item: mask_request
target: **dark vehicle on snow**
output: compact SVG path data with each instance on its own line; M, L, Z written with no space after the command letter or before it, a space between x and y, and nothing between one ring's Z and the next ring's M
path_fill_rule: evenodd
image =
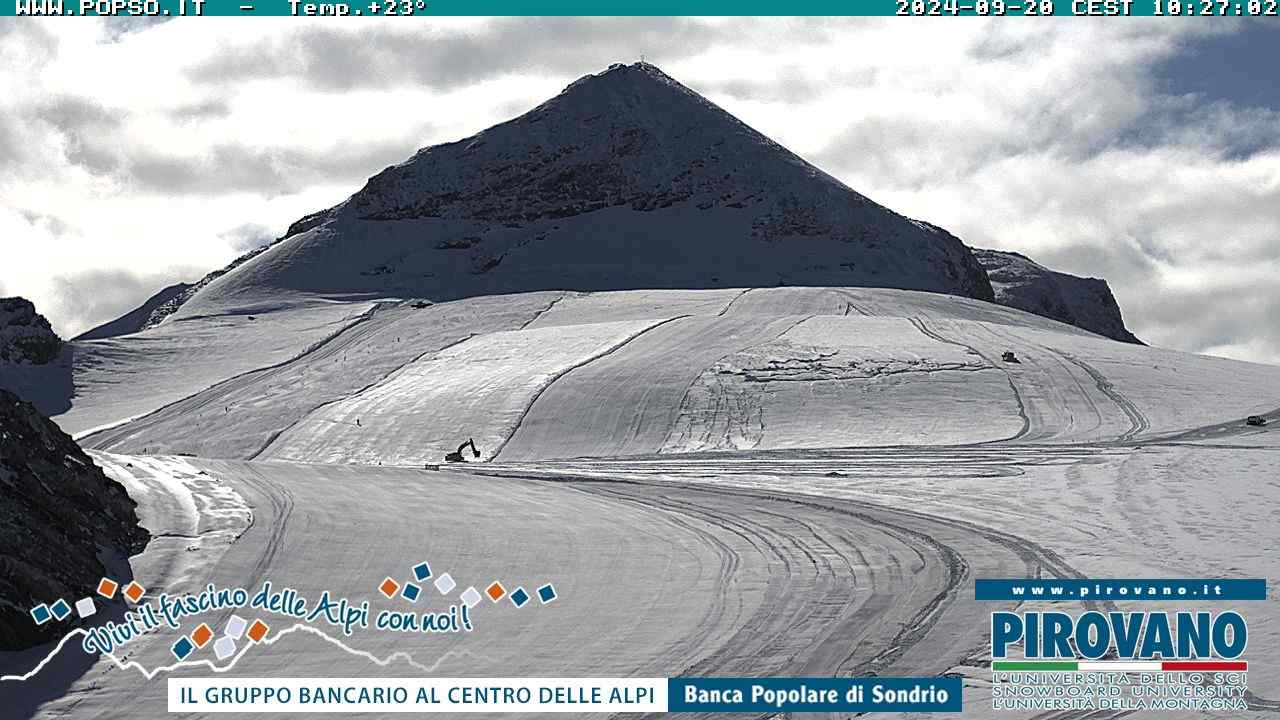
M444 458L446 462L465 462L463 451L469 446L472 454L474 458L479 458L481 454L475 445L473 439L469 440L459 445L456 451L447 453Z

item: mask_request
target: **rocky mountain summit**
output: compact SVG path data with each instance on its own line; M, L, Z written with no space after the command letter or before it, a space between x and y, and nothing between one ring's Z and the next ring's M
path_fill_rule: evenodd
M33 606L63 598L70 604L91 593L106 572L103 558L126 557L143 550L150 536L139 524L134 505L122 486L108 478L71 438L29 404L6 390L0 390L0 515L0 650L22 649L55 639L67 631L68 622L51 622L36 626L29 611Z
M1142 344L1125 326L1120 309L1106 281L1098 278L1082 278L1049 269L1018 253L974 248L973 252L988 274L998 303L1070 324L1119 341Z

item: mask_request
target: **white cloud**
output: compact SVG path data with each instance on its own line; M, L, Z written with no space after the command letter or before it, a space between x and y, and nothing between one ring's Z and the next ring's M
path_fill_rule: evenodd
M1108 278L1135 333L1152 343L1280 363L1280 333L1274 326L1280 259L1280 108L1253 107L1171 90L1158 74L1162 62L1193 54L1204 35L1227 36L1243 27L1233 23L1090 22L1085 20L916 22L902 19L432 19L431 24L236 22L225 19L124 28L84 23L36 22L0 27L0 90L7 99L0 116L0 286L36 300L65 335L105 319L65 309L65 279L92 270L125 270L158 286L180 269L215 268L233 257L249 236L278 234L295 218L341 201L376 171L420 146L459 138L530 108L582 74L644 54L677 78L878 202L949 228L974 245L1018 250L1065 271Z

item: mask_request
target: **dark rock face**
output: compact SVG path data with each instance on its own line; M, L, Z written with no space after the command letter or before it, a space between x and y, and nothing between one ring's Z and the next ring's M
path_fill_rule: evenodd
M19 363L42 365L58 360L64 343L52 329L47 319L38 313L31 302L21 297L0 298L0 362Z
M35 605L64 597L70 604L83 597L91 595L106 571L99 554L132 555L142 550L150 539L149 533L139 526L134 504L121 485L108 478L66 434L28 403L0 389L0 650L24 649L61 637L71 622L50 622L37 627L28 611Z
M974 255L987 271L998 303L1060 321L1123 342L1143 344L1125 327L1120 309L1105 280L1094 278L1082 278L1048 269L1017 253L974 248Z
M21 297L0 298L0 389L7 390L36 405L40 412L50 415L64 412L69 408L73 390L71 373L73 349L55 333L46 319L36 311L32 303Z

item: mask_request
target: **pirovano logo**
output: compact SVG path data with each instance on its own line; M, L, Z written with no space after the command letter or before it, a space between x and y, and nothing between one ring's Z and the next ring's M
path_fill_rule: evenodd
M991 701L993 710L1021 711L1163 710L1176 711L1247 711L1248 622L1239 610L1134 610L1117 608L1114 602L1088 600L1102 596L1127 600L1228 601L1265 599L1264 580L1089 580L1057 581L979 580L976 595L978 600L1088 601L1086 610L1001 609L990 614L992 688Z

